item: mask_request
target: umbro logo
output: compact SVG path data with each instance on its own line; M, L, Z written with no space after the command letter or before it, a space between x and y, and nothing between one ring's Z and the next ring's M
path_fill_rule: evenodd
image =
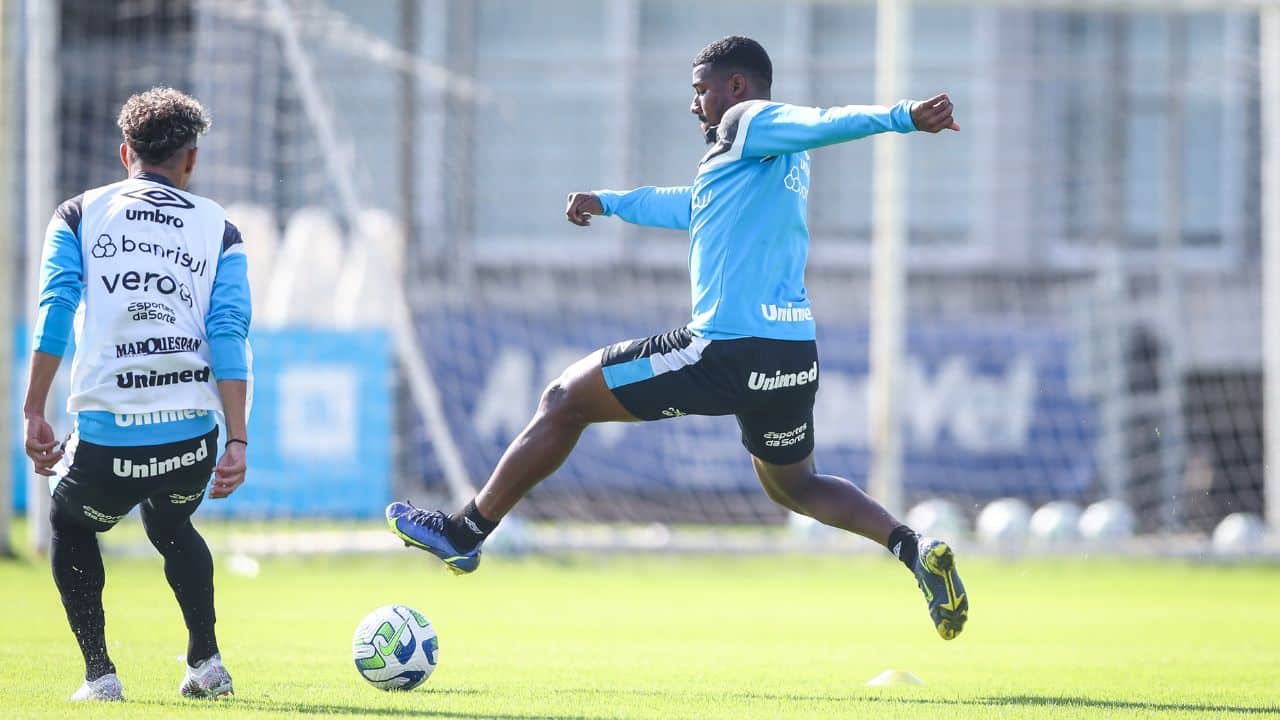
M483 532L474 521L467 517L463 516L463 521L473 533L479 535L483 534Z
M143 201L157 208L169 207L185 209L193 209L195 205L177 192L167 188L154 186L141 188L127 193L122 193L123 196Z

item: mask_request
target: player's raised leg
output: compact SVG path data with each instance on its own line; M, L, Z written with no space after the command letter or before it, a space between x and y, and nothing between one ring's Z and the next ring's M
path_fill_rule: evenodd
M576 445L581 434L588 425L603 422L621 422L638 420L619 401L606 383L602 367L602 350L597 350L574 363L544 390L537 411L529 423L508 447L474 502L482 517L495 522L505 516L528 491L559 468Z
M795 512L812 517L820 522L866 537L888 548L914 575L927 601L930 615L937 632L944 639L953 639L961 632L967 619L968 601L964 587L956 571L953 552L947 544L939 540L919 536L848 479L816 473L812 455L797 463L775 465L753 455L753 462L758 478L771 499Z
M590 424L615 421L633 421L637 419L620 403L606 383L602 368L603 350L597 350L573 364L545 389L533 418L509 446L476 498L461 511L451 516L442 511L417 508L407 502L394 502L387 507L386 516L391 529L408 544L428 551L441 558L452 571L459 574L473 571L479 564L480 544L525 494L560 466L576 445L582 432Z

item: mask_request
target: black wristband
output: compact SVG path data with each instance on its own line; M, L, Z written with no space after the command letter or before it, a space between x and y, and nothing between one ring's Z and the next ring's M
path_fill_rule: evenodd
M239 438L230 438L224 443L228 446L233 443L239 443L247 447L248 444L247 441Z

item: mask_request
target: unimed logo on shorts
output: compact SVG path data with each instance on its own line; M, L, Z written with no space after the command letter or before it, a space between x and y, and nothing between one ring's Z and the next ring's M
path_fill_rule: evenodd
M757 372L752 372L749 377L748 385L749 389L757 391L767 391L785 387L801 386L816 381L818 376L818 366L816 360L810 370L790 373L784 373L777 371L771 376L765 373Z
M184 468L193 466L208 457L207 439L202 438L199 446L196 450L180 454L166 459L150 458L147 464L138 464L127 458L113 458L113 472L117 477L138 478L148 478L157 477Z

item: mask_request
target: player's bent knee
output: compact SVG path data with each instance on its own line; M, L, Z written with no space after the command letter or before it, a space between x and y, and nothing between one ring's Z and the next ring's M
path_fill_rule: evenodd
M757 468L759 477L768 497L776 503L793 510L800 511L809 505L813 492L818 488L815 473L811 470L788 472L768 472Z
M545 387L540 397L539 414L552 417L558 419L567 413L569 402L569 391L562 378L557 378Z
M569 379L562 375L547 386L544 390L540 401L539 414L556 424L571 425L585 425L590 422L584 409L584 405L579 397L580 391L575 390L575 386Z
M773 502L789 509L794 509L795 505L791 499L774 486L769 484L764 484L765 493Z

